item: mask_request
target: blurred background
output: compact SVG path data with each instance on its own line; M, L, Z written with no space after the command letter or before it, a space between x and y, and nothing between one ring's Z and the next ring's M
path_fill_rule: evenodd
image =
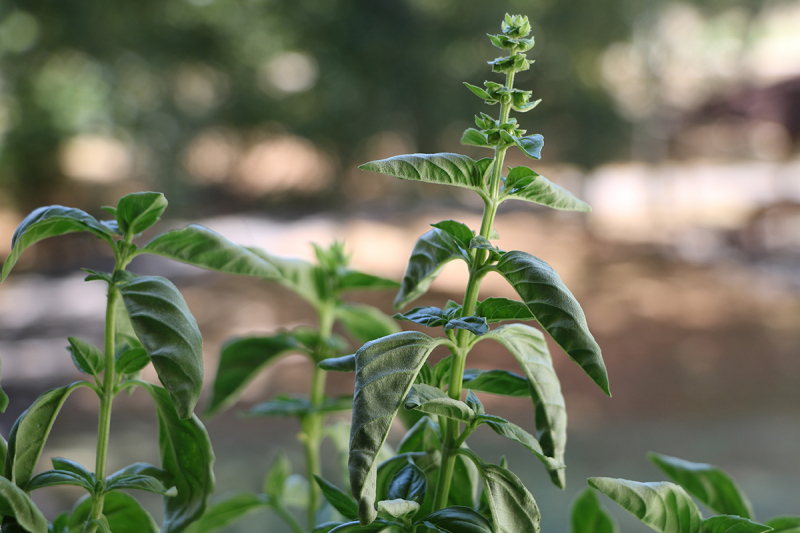
M553 265L582 303L608 366L614 398L605 398L555 344L551 348L564 388L570 421L567 491L553 489L538 462L519 448L481 431L470 442L492 461L504 453L543 508L543 531L567 531L569 502L590 475L647 481L665 479L643 456L649 450L723 466L752 498L758 518L800 512L800 30L800 1L653 1L609 0L460 2L456 0L141 0L137 2L5 0L0 5L0 254L8 254L13 230L27 213L40 205L59 204L82 208L98 217L123 194L143 190L162 190L171 202L160 230L198 221L241 243L260 246L274 254L312 258L311 242L347 241L355 267L399 280L414 241L432 222L452 218L478 227L482 203L469 192L402 181L357 170L364 161L410 152L456 151L478 158L490 153L458 143L477 112L495 113L461 85L499 79L484 62L502 54L487 41L506 11L530 16L537 45L528 56L537 62L515 82L544 101L534 112L517 117L530 133L543 133L546 143L541 162L510 154L509 165L526 164L591 203L590 215L557 213L526 204L504 203L497 222L501 248L527 250ZM79 267L109 268L110 258L99 242L85 235L71 235L37 244L23 255L13 275L0 288L0 354L10 407L0 420L3 435L40 392L78 377L64 348L68 334L101 343L104 300L102 284L84 284ZM312 310L278 287L253 280L224 277L141 257L131 270L168 276L180 286L204 333L207 380L213 379L220 344L231 335L270 331L313 321ZM291 421L240 418L236 409L207 422L217 454L218 493L260 489L261 479L279 448L287 448L297 468L302 464ZM111 469L139 460L157 461L156 428L151 406L138 393L115 402ZM77 393L57 423L43 459L60 454L93 465L97 407L93 395ZM301 358L289 356L247 390L245 405L282 392L302 392L310 366ZM462 265L451 264L420 303L434 305L460 298L467 277ZM484 397L488 410L534 429L530 402ZM47 489L34 494L50 517L71 505L80 492ZM510 356L486 343L468 366L515 368ZM228 529L233 532L284 530L275 517L262 515ZM486 279L483 295L514 296L499 278ZM648 531L606 500L626 532ZM390 312L393 294L353 294ZM330 479L341 479L333 448L327 448L325 467ZM350 377L333 377L331 392L352 391Z

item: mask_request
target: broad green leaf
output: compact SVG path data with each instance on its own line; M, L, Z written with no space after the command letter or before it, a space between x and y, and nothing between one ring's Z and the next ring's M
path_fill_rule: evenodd
M378 519L367 525L361 525L359 521L354 521L341 524L332 529L328 530L328 533L376 533L381 532L391 525L390 523L382 519Z
M525 304L521 302L504 298L496 298L492 297L478 303L475 315L486 318L487 323L493 323L508 320L532 320L535 318Z
M498 272L506 278L523 300L536 319L571 358L581 366L584 370L606 394L610 396L607 372L599 347L589 331L583 311L577 301L555 271L544 261L524 252L514 251L506 253L496 266Z
M150 363L150 358L147 352L144 348L132 348L121 352L115 361L115 369L117 373L124 375L136 374L144 368Z
M592 489L587 487L577 494L572 503L571 510L571 533L618 533L618 527L614 519L602 505L595 493Z
M401 283L401 287L394 301L395 308L401 308L424 294L448 262L459 258L468 261L468 257L459 247L455 240L445 231L435 228L420 237L413 248L405 274Z
M358 504L352 496L344 492L333 484L314 474L314 477L324 497L341 515L350 520L358 519Z
M105 362L104 355L100 349L88 342L75 337L68 337L68 341L70 345L65 349L69 352L76 367L83 373L97 377L103 370Z
M470 458L476 466L484 483L484 490L494 525L494 533L507 533L536 532L540 531L540 511L533 497L514 473L503 467L486 462L470 450L463 448L458 451Z
M115 213L115 217L122 234L137 235L157 223L168 204L164 194L156 192L138 192L124 196L119 201Z
M471 421L475 416L473 410L462 401L450 398L445 392L438 388L422 384L413 385L404 403L405 408L410 410L414 409L430 415L437 415L467 422Z
M398 445L397 454L403 454L409 452L428 452L440 449L442 443L440 430L437 423L427 416L423 416L418 422L408 430Z
M754 522L739 516L723 515L719 515L710 518L703 521L702 528L702 533L762 533L773 530L770 526Z
M230 524L255 511L269 507L262 496L250 493L240 493L229 497L210 506L200 518L186 529L186 533L213 533L221 530Z
M503 370L494 370L484 371L477 369L465 369L462 384L464 388L470 389L476 391L507 396L518 397L530 397L530 386L527 379L511 372Z
M202 338L196 322L178 289L168 279L158 276L146 276L135 278L121 285L120 292L134 329L151 359L161 382L167 390L180 418L190 418L201 391L203 374Z
M341 293L349 291L369 290L395 289L399 287L399 283L395 281L356 271L349 269L345 269L345 271L339 275L337 292Z
M482 176L474 161L468 157L462 155L450 153L439 153L437 154L419 154L401 155L382 160L374 161L361 165L360 169L379 173L404 179L440 184L457 186L473 190L485 197L485 192Z
M48 529L48 523L45 517L30 498L28 494L9 480L4 477L0 477L0 516L13 517L20 526L31 533L47 533Z
M507 177L501 200L517 199L530 202L560 210L587 212L591 211L590 206L577 198L568 191L528 168L523 166L512 168Z
M448 506L465 506L471 508L475 507L476 500L480 486L480 475L476 466L466 457L462 455L458 455L455 461L452 480L448 496Z
M312 410L311 402L306 398L297 398L280 395L268 401L257 404L247 412L248 415L255 416L275 416L279 417L302 416L309 414Z
M109 529L114 533L159 533L159 529L152 517L133 497L123 492L113 492L105 495L104 499L103 514L107 520ZM81 533L86 522L90 519L92 507L92 500L88 496L78 501L69 519L69 533Z
M589 478L588 482L590 486L605 494L645 524L660 533L700 533L702 528L702 517L697 507L682 487L668 482L642 483L620 479L604 478Z
M418 523L430 524L434 526L440 531L447 533L493 533L491 525L485 518L471 508L463 506L452 506L433 512L417 522Z
M233 404L239 397L248 384L257 376L259 372L282 356L292 352L304 351L294 337L287 333L280 333L270 336L237 338L226 341L222 348L217 371L212 390L212 396L206 411L208 415L217 413Z
M24 250L35 243L50 237L81 231L87 231L104 240L114 247L114 241L108 230L93 217L82 210L54 205L46 207L40 207L32 212L22 221L13 234L11 244L11 252L4 262L0 278L0 283L6 278Z
M454 239L462 251L465 251L469 249L469 245L476 233L463 223L453 220L446 220L430 225L433 227L446 232Z
M82 386L88 386L88 382L77 382L68 386L54 389L44 393L24 412L20 416L12 427L8 440L8 447L4 467L4 477L14 482L17 486L24 488L31 479L37 463L54 422L62 406L71 392Z
M344 372L351 372L355 371L355 354L348 355L334 358L328 358L321 361L316 365L324 370Z
M491 338L499 342L513 355L520 365L528 381L530 394L534 405L538 440L545 454L563 464L567 435L567 415L563 396L558 378L555 372L547 344L541 332L525 324L508 324L497 328L482 338ZM554 484L561 488L565 488L565 476L564 469L550 470L550 476Z
M421 505L425 498L427 491L427 479L424 472L414 464L410 462L391 479L388 488L387 500L394 500L398 499L415 502Z
M70 511L65 511L56 516L52 523L51 533L68 533L69 525Z
M367 343L356 354L356 365L355 388L348 468L352 492L359 502L359 517L362 524L369 524L375 519L376 475L376 458L388 434L391 424L408 393L420 369L434 348L445 343L444 339L435 339L418 332L402 332Z
M278 500L282 498L286 481L291 473L291 467L288 458L284 452L279 452L265 478L264 483L264 491L272 500Z
M463 132L460 144L480 147L493 148L495 147L488 141L486 134L474 128L469 128Z
M765 524L773 528L775 533L800 533L800 516L777 516L766 521Z
M82 487L91 493L94 491L94 486L81 476L71 471L59 470L49 470L40 473L32 478L25 487L26 492L30 492L34 490L46 487L58 485L70 485Z
M518 148L527 156L534 159L540 159L542 149L544 144L543 135L538 134L522 137L514 137L513 139Z
M421 459L429 455L424 452L407 452L405 453L396 455L381 462L377 469L376 486L377 484L377 500L386 500L388 497L388 490L391 481L400 470L415 459Z
M176 496L164 498L164 518L162 526L162 533L178 533L203 514L210 496L213 492L215 483L213 471L214 455L206 429L193 413L189 419L180 419L166 391L158 386L142 383L155 401L159 424L159 445L162 462L162 468L171 474L173 483L178 491Z
M522 445L530 451L550 470L556 470L565 467L563 462L547 456L543 451L541 445L533 436L517 425L510 422L503 423L495 422L487 422L486 424L497 434L517 442Z
M394 320L379 309L368 305L344 303L336 307L336 318L341 321L347 332L360 342L363 343L401 331Z
M280 276L278 269L271 263L247 248L236 244L209 229L199 225L193 224L183 228L170 231L156 237L143 248L140 252L154 254L202 268L233 274L257 277L267 279L274 279Z
M734 515L749 518L753 517L752 506L747 498L734 481L723 471L717 467L709 464L689 462L681 459L656 453L649 453L648 458L674 481L716 513L723 515Z
M60 457L55 457L51 459L54 469L71 472L83 478L87 483L92 484L95 482L95 478L94 474L90 472L83 466L72 460Z

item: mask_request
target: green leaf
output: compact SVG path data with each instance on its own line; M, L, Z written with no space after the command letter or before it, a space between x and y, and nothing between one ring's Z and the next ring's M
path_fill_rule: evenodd
M518 148L527 156L534 159L540 159L542 150L544 143L543 136L539 134L529 136L521 137L513 137L514 141Z
M24 488L33 477L33 473L53 424L60 410L70 393L79 387L88 386L87 382L80 381L65 387L53 389L42 394L17 420L10 431L4 469L4 477L13 481L17 486Z
M435 527L440 531L447 533L493 533L491 525L484 517L472 509L464 506L452 506L433 512L417 522L418 523L430 524Z
M401 155L378 161L374 161L361 165L360 169L379 173L404 179L462 187L478 192L482 196L486 195L483 178L476 165L475 161L466 156L450 153L440 153L436 154L419 154Z
M351 372L355 371L355 354L340 356L342 357L328 358L321 361L316 365L324 370L344 372Z
M448 506L465 506L471 508L475 507L478 490L480 487L480 475L476 466L466 456L458 455L455 461L452 480L448 497Z
M147 352L144 348L132 348L121 352L115 361L115 369L117 373L124 375L129 375L136 374L147 366L150 362L150 358Z
M236 338L226 341L222 348L217 371L212 390L212 397L205 412L209 415L215 414L235 403L245 388L258 374L262 370L282 356L293 352L304 351L294 337L287 333L279 333L271 336Z
M450 398L445 392L438 388L422 384L415 384L411 389L404 403L405 408L410 410L414 409L430 415L437 415L467 422L471 421L475 416L473 410L462 401Z
M387 528L391 524L382 519L378 519L367 525L361 525L359 521L355 521L344 523L328 531L328 533L376 533L381 532Z
M588 487L579 492L573 501L571 508L571 533L618 533L618 527L612 516L608 512L601 504L595 493L592 489Z
M83 466L76 462L69 459L58 457L53 457L51 461L55 469L74 473L86 480L90 485L95 482L95 478L94 474L90 472Z
M465 82L463 82L466 87L477 96L485 100L492 100L491 96L483 89Z
M642 483L620 479L604 478L589 478L588 482L590 486L605 494L645 524L660 533L700 533L702 526L702 518L695 504L681 486L666 482L650 483Z
M178 533L203 514L210 496L213 492L215 483L213 471L214 455L206 429L197 417L193 414L187 420L179 417L166 391L159 387L141 382L156 403L159 425L159 444L162 466L172 477L172 482L177 489L177 496L164 498L164 520L162 526L162 533Z
M514 397L530 397L530 386L527 379L511 372L503 370L494 370L484 371L477 369L465 369L462 383L464 388L470 389L476 391Z
M239 493L231 496L210 506L200 518L186 529L186 533L213 533L222 530L223 528L249 514L260 509L267 508L267 504L261 496L250 493Z
M397 452L399 455L409 452L429 452L440 449L442 442L440 430L437 423L427 416L423 416L418 422L408 430L398 445Z
M397 320L406 320L428 327L436 327L445 325L448 321L444 311L438 307L430 306L425 307L418 307L401 314L399 313L395 314L393 318Z
M734 515L749 518L753 517L752 506L747 498L734 481L724 471L713 465L702 463L695 463L669 456L650 452L647 457L674 481L716 513L724 515Z
M501 423L490 421L485 423L497 434L512 440L521 444L530 451L550 470L564 469L564 462L547 456L543 451L539 442L530 434L520 427L510 422Z
M435 339L418 332L402 332L367 343L356 354L356 373L349 461L348 465L352 492L359 502L359 517L362 524L369 524L375 519L376 475L376 458L388 434L390 426L422 366L434 348L447 342L443 339Z
M314 474L314 477L324 497L341 515L350 520L358 519L358 504L352 496L344 492L333 484Z
M499 342L513 355L520 365L529 383L529 391L534 405L538 439L545 454L560 463L564 462L567 433L567 418L564 400L558 378L555 372L546 341L542 333L532 327L522 324L508 324L497 328L482 338L491 338ZM565 488L565 474L563 469L550 470L550 477L554 484L561 488Z
M485 415L485 409L480 399L476 396L472 390L467 390L465 399L465 403L470 407L476 415Z
M156 237L140 250L142 252L161 256L202 268L231 274L251 276L267 279L274 279L280 276L278 269L271 263L247 248L236 244L209 229L199 225L193 224L186 227L168 232Z
M157 223L168 204L164 194L156 192L137 192L125 196L120 199L116 208L115 217L123 234L135 235L140 233Z
M508 320L534 320L534 316L523 302L502 298L490 297L478 303L475 315L486 318L487 323L493 323Z
M410 462L391 479L388 488L388 500L396 500L398 499L415 502L421 505L425 499L427 491L427 479L424 472L414 464Z
M357 290L371 290L394 289L399 288L399 283L395 281L364 273L348 269L339 275L337 292L340 293Z
M252 409L247 412L248 415L255 416L275 416L279 417L302 416L309 414L312 410L312 406L310 402L307 398L297 398L280 395L271 400L257 404Z
M279 452L265 478L264 485L264 491L272 500L278 500L282 498L284 491L284 487L287 479L291 473L291 467L288 458L284 452Z
M105 492L110 492L114 490L127 489L147 491L167 496L175 496L177 491L173 485L170 473L147 463L135 463L112 474L106 478L105 487Z
M368 305L344 303L336 307L336 318L341 321L347 332L360 342L363 343L401 331L394 320L379 309Z
M719 515L710 518L703 521L702 528L702 533L762 533L773 530L770 526L754 522L739 516L723 515Z
M24 250L35 243L50 237L81 231L87 231L104 240L114 247L114 241L108 230L93 217L82 210L53 205L46 207L40 207L32 212L22 221L13 234L11 244L11 252L4 263L0 277L0 283L6 278Z
M489 331L489 327L484 317L469 316L467 317L461 317L450 319L444 326L444 331L456 329L464 329L472 333L477 336L485 335Z
M279 273L278 277L268 279L273 279L298 295L314 306L320 305L320 298L318 286L319 269L309 262L297 259L290 259L273 256L260 249L250 247L249 250L262 259L267 261L275 267Z
M48 523L45 517L26 493L12 482L4 477L0 477L0 515L7 517L13 517L18 524L31 533L47 533L48 529Z
M800 533L800 516L779 516L770 519L765 522L765 524L773 528L775 533Z
M489 142L485 133L474 128L468 128L462 133L461 144L464 145L489 148L494 148L494 145Z
M566 190L526 167L520 166L511 169L507 177L503 191L502 200L513 199L522 200L550 207L554 209L585 212L591 212L590 206L576 197Z
M471 450L462 448L458 451L472 460L478 469L484 484L484 489L496 533L538 532L540 528L540 512L535 500L516 475L502 466L495 465L484 461Z
M474 236L474 232L469 227L462 223L454 220L446 220L430 225L433 227L444 231L452 237L462 251L462 253L469 249L469 245Z
M202 338L196 322L178 289L168 279L157 276L144 276L135 278L119 286L124 303L135 331L151 359L161 382L167 390L180 418L190 418L199 397L202 386L203 372Z
M459 247L456 241L445 231L435 228L420 237L414 247L399 291L394 301L395 308L401 308L424 294L448 262L457 259L469 260L468 256Z
M152 517L133 497L123 492L112 492L104 496L103 516L107 519L109 529L115 533L158 533L159 529ZM69 519L69 533L81 533L86 523L91 518L92 500L89 496L78 501Z
M607 373L599 347L589 331L583 311L577 301L555 271L544 261L524 252L514 251L506 253L496 266L498 272L506 278L523 300L536 319L571 358L582 367L585 371L606 394L610 395Z
M75 337L68 337L68 341L70 345L65 349L69 352L76 367L83 373L97 377L103 371L105 360L104 355L100 349L88 342Z
M49 470L40 473L32 478L25 487L26 492L30 492L34 490L46 487L58 485L70 485L82 487L91 493L94 492L94 485L79 475L73 472L62 470Z

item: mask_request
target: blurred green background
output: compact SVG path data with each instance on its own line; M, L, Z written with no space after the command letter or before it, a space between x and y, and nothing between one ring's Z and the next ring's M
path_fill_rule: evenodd
M110 2L97 0L4 0L0 5L0 253L9 253L12 231L30 209L57 202L97 214L123 194L140 190L162 190L170 200L166 226L197 220L241 243L258 245L276 254L311 257L308 243L346 239L357 267L399 279L414 240L432 222L451 217L478 226L480 201L462 192L365 174L355 168L364 161L410 152L458 151L477 158L489 154L457 143L477 112L495 113L461 85L493 79L486 62L502 53L488 42L506 11L530 16L537 45L528 55L537 62L515 82L544 103L518 119L529 132L545 135L542 162L512 156L508 164L527 164L593 204L592 215L570 215L514 205L504 206L497 223L503 249L527 250L553 264L584 305L590 325L604 350L615 397L606 400L554 345L570 416L569 488L563 493L552 488L534 459L486 434L476 434L474 447L496 461L505 453L542 506L544 531L565 531L570 498L593 475L662 480L643 457L647 449L721 465L733 473L753 499L759 517L800 512L800 327L800 1L695 1L574 0L570 2L419 0L150 0ZM68 334L98 340L102 334L103 289L83 284L77 268L108 265L104 252L86 236L67 236L29 249L0 291L0 355L11 406L0 422L5 435L16 417L41 391L75 377L63 345ZM232 334L269 331L310 321L313 314L282 290L251 280L225 278L155 261L136 260L133 271L169 274L179 283L204 332L208 379L213 376L219 345ZM208 424L217 447L219 491L255 490L279 446L291 447L295 427L286 421L242 420L229 412ZM156 453L152 414L133 397L119 402L114 464ZM68 455L92 465L96 407L88 397L57 425L46 455ZM290 358L252 387L246 402L305 387L306 363ZM451 265L424 301L432 305L459 298L465 274ZM489 408L532 429L532 409L524 402L485 399ZM72 502L74 491L36 494L49 515ZM477 356L474 366L513 365L491 350ZM393 294L355 296L389 311ZM625 531L646 531L612 506ZM264 516L230 531L263 531ZM485 295L505 293L503 284L487 280ZM337 480L336 460L329 448L326 469ZM341 393L353 385L343 377L331 385Z

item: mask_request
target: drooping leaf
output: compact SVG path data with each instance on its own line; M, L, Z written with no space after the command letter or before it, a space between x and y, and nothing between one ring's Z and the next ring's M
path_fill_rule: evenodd
M674 481L716 513L724 515L734 515L749 518L753 517L752 505L733 479L717 467L709 464L689 462L678 458L651 452L647 457Z
M475 234L468 226L460 222L453 220L446 220L430 225L433 227L446 232L452 237L462 251L465 251L469 249L469 245Z
M351 372L355 371L355 354L348 355L334 358L327 358L316 364L323 370L345 372Z
M226 341L222 348L217 371L212 390L212 396L206 411L208 415L217 413L233 404L239 397L248 384L257 376L259 372L282 356L292 352L304 351L294 337L287 333L279 333L271 336L265 336L236 338Z
M740 516L722 515L718 515L704 520L702 524L702 533L762 533L773 530L770 526L754 522Z
M210 506L200 518L186 529L186 533L214 533L221 530L230 524L253 512L262 509L267 508L267 504L262 496L251 493L239 493L226 498Z
M69 345L66 350L69 352L76 367L83 373L97 377L103 371L105 360L104 355L100 349L88 342L75 337L68 337Z
M361 165L360 169L379 173L404 179L440 184L457 186L473 190L485 196L482 176L478 170L475 161L466 156L450 153L439 153L437 154L417 154L401 155L382 160L374 161Z
M424 472L414 464L410 462L391 479L388 488L388 493L387 500L394 500L399 499L416 502L421 505L425 498L427 491L427 479Z
M610 395L607 373L599 347L589 331L583 311L577 301L555 271L544 261L524 252L514 251L506 253L496 266L497 270L506 278L523 300L536 319L571 358L581 366L584 370L606 394Z
M107 520L108 528L114 533L158 533L159 529L152 517L133 497L123 492L113 492L105 495L104 499L103 514ZM85 523L91 518L92 500L88 496L78 501L68 521L68 533L82 533Z
M790 516L780 516L774 517L766 521L765 525L772 527L775 533L800 533L800 516Z
M26 492L30 492L37 489L58 485L68 485L79 486L90 492L94 492L94 486L81 476L73 472L61 470L48 470L38 474L31 479L25 487Z
M213 492L215 483L213 471L214 455L206 429L193 413L189 419L180 419L165 389L153 385L142 383L154 400L159 420L159 444L162 466L171 476L172 482L177 489L177 495L164 498L164 520L162 524L162 533L178 533L202 515L205 510L209 498Z
M530 202L560 210L587 212L591 211L591 207L568 191L528 168L523 166L519 166L512 169L506 179L502 200L516 199Z
M12 427L8 440L8 447L4 467L4 477L12 481L21 488L25 487L31 479L37 463L54 422L63 404L71 392L82 386L88 386L88 382L77 382L68 386L53 389L44 393L24 412L20 416Z
M115 213L115 217L122 234L137 235L157 223L168 204L164 194L156 192L138 192L124 196L119 201Z
M0 477L0 516L13 517L20 526L31 533L47 533L48 529L48 522L44 516L25 491L21 489L9 480L4 477Z
M618 528L614 519L602 505L595 493L592 489L587 487L577 494L572 503L571 510L571 533L618 533Z
M444 331L458 329L463 329L468 331L477 336L485 335L489 331L489 327L484 317L468 316L450 319L443 327Z
M449 319L445 316L445 312L441 308L430 306L425 307L418 307L410 310L405 313L396 313L393 318L400 320L406 320L428 327L433 327L442 326L447 323Z
M420 237L413 248L404 277L401 283L401 287L394 301L394 306L399 309L416 299L427 291L433 281L437 277L448 262L459 258L468 261L468 257L459 247L455 240L445 231L435 228Z
M470 389L476 391L514 397L530 397L530 386L528 380L524 377L505 370L493 370L485 371L477 369L465 369L462 384L464 388Z
M352 492L359 502L359 518L362 524L369 524L375 519L376 475L376 458L388 434L391 424L422 366L433 349L447 341L443 339L435 339L418 332L402 332L367 343L356 354L356 375L348 468Z
M134 329L151 359L161 381L181 418L190 418L201 391L203 374L202 338L196 322L178 289L168 279L158 276L144 276L135 278L119 286L122 298Z
M445 392L438 388L422 384L413 385L404 403L406 409L414 409L430 415L437 415L467 422L472 420L476 415L468 405L461 401L450 398Z
M437 530L445 533L493 533L491 525L485 518L471 508L464 506L450 506L432 513L419 520L417 523L429 524L437 528Z
M508 422L502 423L490 421L486 423L495 433L512 440L522 445L530 451L550 470L556 470L565 467L564 463L549 456L545 455L539 442L531 435L523 429L515 424Z
M497 328L482 338L491 338L499 342L513 355L520 365L528 381L530 394L534 405L538 439L544 454L563 464L566 444L567 415L563 396L558 378L555 372L547 344L542 333L534 328L523 324L508 324ZM561 488L565 488L565 476L564 469L550 470L550 476L554 484Z
M588 482L590 486L605 494L644 523L659 533L700 533L702 528L702 518L697 507L682 487L668 482L642 483L620 479L604 478L590 478Z
M360 342L363 343L401 331L394 320L377 308L367 305L346 303L336 307L336 318L341 321L347 332Z
M36 209L25 218L16 229L12 237L11 246L11 252L4 262L0 278L0 283L6 278L24 250L35 243L50 237L81 231L87 231L104 240L113 246L114 242L110 232L92 216L82 210L54 205Z
M538 134L522 137L514 137L513 140L517 147L527 156L534 159L540 159L542 149L544 144L543 135Z
M484 483L484 490L494 525L494 533L538 532L540 528L540 512L538 506L532 496L515 474L506 468L486 462L470 450L462 448L458 452L470 458L476 466Z
M140 252L154 254L202 268L233 274L257 277L267 279L274 279L281 275L274 265L247 248L236 244L209 229L199 225L193 224L183 228L170 231L156 237L143 248Z
M315 475L314 477L324 497L341 515L350 520L358 519L358 504L354 498L337 487L319 476Z

